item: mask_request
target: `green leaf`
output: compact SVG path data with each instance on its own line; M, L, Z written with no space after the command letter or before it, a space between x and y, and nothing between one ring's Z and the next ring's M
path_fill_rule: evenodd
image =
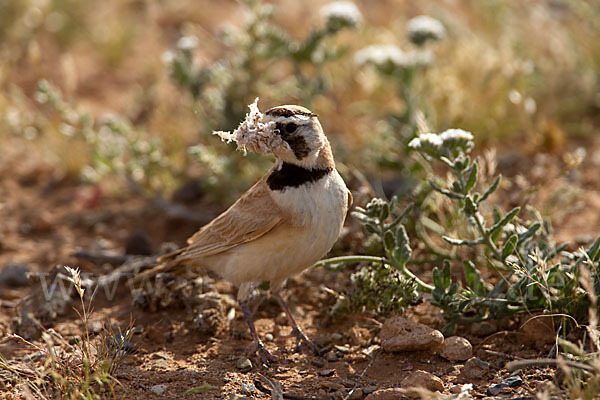
M523 242L531 237L541 228L541 224L538 222L536 222L530 226L527 230L521 234L518 235L518 241L517 243L519 244Z
M467 192L471 190L475 185L477 180L478 166L478 160L476 160L467 170L468 176L465 188L465 192Z
M388 230L388 231L385 232L383 237L386 250L389 252L393 251L394 248L395 250L395 243L396 241L392 232Z
M477 211L477 205L473 202L472 197L468 195L464 197L464 205L463 209L466 214L470 216L475 214Z
M502 261L505 261L507 257L511 255L515 250L517 245L518 240L519 240L517 235L513 234L506 242L503 247L501 255L502 257Z
M378 234L380 233L378 227L371 223L366 223L365 226L365 228L369 233Z
M461 195L448 190L440 187L434 181L430 180L429 181L429 182L433 189L440 193L444 194L445 195L450 198L457 199L463 199L463 196Z
M489 233L490 235L494 235L497 232L512 220L520 211L520 207L515 207L499 221L490 228Z
M600 259L600 237L598 237L592 245L587 251L587 253L590 259L594 262L599 261Z
M382 222L389 216L389 213L390 209L388 204L386 203L382 206L379 217Z
M465 272L465 276L467 283L468 287L471 288L474 293L479 296L485 296L485 288L483 282L481 281L481 277L480 273L473 263L467 260L463 262Z
M492 184L481 197L480 202L485 201L490 195L496 191L498 187L502 177L502 175L498 175Z
M396 234L395 247L393 253L394 259L399 262L402 266L409 260L412 254L412 248L411 250L409 239L404 225L400 224Z

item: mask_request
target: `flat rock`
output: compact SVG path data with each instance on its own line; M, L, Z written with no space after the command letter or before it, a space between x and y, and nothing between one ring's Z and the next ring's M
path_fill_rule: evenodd
M418 370L413 372L401 381L401 386L405 388L416 388L414 387L424 388L430 391L435 391L444 392L444 384L440 378L426 371Z
M152 386L150 390L157 395L162 395L165 391L167 387L163 384L159 384L161 385L156 385Z
M27 275L31 270L27 265L18 263L8 262L3 267L0 271L0 285L11 287L20 287L29 285L30 283L29 278L28 280Z
M402 317L394 317L386 320L379 335L382 340L382 346L385 351L392 352L427 350L434 350L440 347L444 340L442 333L425 325L412 321Z
M391 400L410 399L414 399L414 396L411 396L408 390L400 388L388 388L384 389L380 389L373 392L366 397L365 400Z
M462 337L457 336L453 336L444 340L441 348L440 355L450 361L463 361L469 359L472 355L472 346L470 342L466 339Z
M473 357L466 361L463 371L464 375L469 379L474 380L482 379L489 373L490 367L488 363L477 358Z

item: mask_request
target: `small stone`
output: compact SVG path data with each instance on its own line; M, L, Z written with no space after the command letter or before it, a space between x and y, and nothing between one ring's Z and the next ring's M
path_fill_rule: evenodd
M379 335L382 340L382 346L385 351L392 352L426 350L435 350L441 346L444 340L442 333L425 325L412 321L402 317L393 317L385 321Z
M160 359L169 360L173 359L173 357L167 353L163 352L156 352L151 355L151 359Z
M409 375L401 382L401 386L405 388L410 388L419 387L424 388L431 391L435 391L444 392L444 386L442 380L438 377L428 372L422 370L418 370L413 372Z
M149 255L153 254L151 240L147 233L140 231L134 231L128 238L125 245L125 254L132 255Z
M169 364L167 360L161 359L159 359L152 362L153 369L167 369L169 366Z
M251 384L247 384L243 383L241 386L242 392L244 395L250 395L257 390L255 386Z
M343 339L343 335L339 333L333 333L331 336L331 340L334 341L338 341Z
M265 334L264 338L265 342L272 342L274 340L274 336L270 333L266 333L268 334Z
M228 400L252 400L252 398L235 393L231 393L228 398Z
M329 352L325 354L325 359L330 362L334 362L338 361L338 357L335 351L329 351Z
M502 389L505 387L517 387L523 385L523 379L519 376L514 376L508 378L497 384L492 385L487 388L487 394L491 396L496 396L501 393Z
M363 389L363 393L364 395L368 395L378 390L376 386L369 386L364 388Z
M251 360L245 357L240 357L237 362L236 365L238 369L242 372L247 372L251 370L253 366Z
M116 350L122 351L126 353L131 353L135 352L135 346L122 335L123 334L118 333L112 336L107 342L114 347L115 351Z
M360 388L358 388L353 391L350 394L347 398L349 400L358 400L363 398L364 394L363 395L363 390Z
M150 390L157 395L162 395L165 391L167 387L163 384L158 384L160 385L156 385L152 386Z
M311 359L311 364L319 368L323 367L325 363L324 362L323 360L319 359L313 359L312 361Z
M347 354L350 353L351 349L347 346L344 346L334 345L334 349L339 352L343 354Z
M466 339L462 337L454 336L448 338L444 340L440 353L440 355L450 361L463 361L469 359L472 355L472 346L470 342Z
M484 321L483 322L475 323L471 326L471 333L476 336L481 337L485 337L490 335L496 332L497 330L496 326L490 322Z
M326 369L318 371L318 375L324 377L329 377L334 375L335 373L335 369Z
M27 265L18 263L9 262L5 264L0 272L0 285L11 287L20 287L29 285L30 283L29 278L28 280L27 275L30 271L30 269Z
M484 377L489 373L490 368L488 363L477 358L473 357L466 361L463 371L464 375L468 378L474 380L482 379Z
M408 398L408 394L406 389L398 388L388 388L384 389L377 390L369 394L364 400L397 400L404 399Z

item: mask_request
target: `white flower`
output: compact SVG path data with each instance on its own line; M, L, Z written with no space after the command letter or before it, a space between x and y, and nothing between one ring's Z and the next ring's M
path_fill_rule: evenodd
M423 15L415 17L408 21L406 28L407 33L411 42L420 45L424 43L428 40L438 40L444 37L446 32L444 27L440 21L434 18Z
M325 5L320 10L321 16L329 23L337 23L342 26L358 27L362 22L362 15L357 7L354 3L346 1L337 1Z
M474 140L473 134L469 132L462 129L449 129L440 134L441 141L445 142L449 140L468 140L470 141Z
M177 42L176 47L181 50L184 51L190 51L194 49L198 46L199 43L197 37L193 36L182 36Z
M388 65L397 66L404 66L406 57L405 53L398 47L394 45L372 45L364 48L356 53L354 58L356 63L359 65L370 63L380 67Z
M440 134L440 137L443 142L443 146L449 151L455 155L455 156L462 152L467 153L473 149L474 145L474 136L470 132L460 129L449 129Z
M440 147L443 143L443 139L438 135L434 133L424 133L416 137L409 142L409 147L413 148L417 150L425 146L436 147Z

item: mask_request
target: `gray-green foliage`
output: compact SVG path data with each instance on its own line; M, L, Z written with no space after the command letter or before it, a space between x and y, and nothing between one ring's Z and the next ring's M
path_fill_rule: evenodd
M440 252L427 245L416 255L411 252L405 227L399 222L407 213L393 214L397 202L396 197L389 202L377 198L372 200L365 209L358 208L354 215L364 226L366 230L381 239L385 251L379 262L397 268L405 277L413 274L405 268L406 262L430 263L432 254L442 265L433 268L433 287L416 279L417 289L422 292L431 293L430 302L441 308L447 324L444 331L451 334L457 324L510 317L520 312L535 312L572 315L579 324L586 321L591 300L600 292L600 237L587 249L574 252L566 251L567 244L557 245L553 240L550 222L533 207L527 207L524 212L519 206L507 212L497 205L489 206L490 197L499 187L501 176L496 176L488 186L482 187L478 172L479 160L471 158L468 154L473 147L473 136L465 131L454 129L438 134L431 133L419 135L408 145L423 155L427 163L442 163L450 173L450 178L443 180L433 176L428 180L434 192L445 197L455 204L455 216L443 216L449 221L438 221L438 225L450 230L452 224L462 219L466 227L460 237L440 236L448 245L464 248L462 252ZM371 256L348 256L335 258L330 262L351 261L368 261ZM461 265L463 279L457 280L451 269L452 263ZM586 275L593 285L582 283L581 275ZM456 254L466 254L466 259ZM329 259L320 264L330 264Z
M226 28L222 37L231 50L226 56L210 64L202 64L197 60L193 51L196 43L192 37L186 37L179 40L177 46L167 53L166 59L171 76L176 83L187 90L195 101L195 109L201 121L207 125L209 131L216 128L230 130L236 127L247 111L247 105L258 95L267 91L270 99L282 98L287 101L291 98L297 98L303 106L309 106L315 96L325 92L329 85L329 80L323 69L327 63L339 59L345 52L344 48L337 47L328 39L332 38L340 31L347 28L356 28L361 22L360 14L356 8L354 14L348 15L327 11L325 5L325 22L323 26L314 27L304 40L294 40L287 31L274 22L275 8L258 0L246 0L241 2L247 8L248 16L243 26ZM293 74L277 82L274 73L277 67L285 67L287 63L292 65Z
M135 182L145 189L154 190L161 188L166 180L171 180L176 173L165 154L161 142L144 131L136 128L128 119L120 115L108 114L100 118L95 119L89 112L78 108L63 98L62 94L56 87L46 80L41 80L38 84L38 90L36 96L39 103L48 107L48 116L50 120L56 116L60 119L60 131L66 137L74 141L81 141L85 144L91 158L91 164L82 170L83 178L92 181L96 181L109 174L114 174Z
M439 185L432 178L429 182L435 191L452 200L471 230L469 237L441 237L452 246L470 247L473 258L460 260L464 271L464 281L460 284L451 278L450 260L446 259L442 268L433 268L434 286L432 303L442 308L447 322L447 330L452 331L455 324L508 317L521 311L571 314L580 320L586 318L588 303L586 291L579 281L581 267L589 269L598 290L600 259L600 238L586 252L565 252L566 244L558 245L554 243L550 223L542 218L539 212L532 207L527 207L527 220L519 206L505 213L497 206L492 207L491 215L483 215L482 206L499 186L502 177L497 176L489 186L479 190L478 159L473 160L467 155L473 146L472 137L469 133L459 130L450 130L438 135L432 134L422 135L414 139L410 145L432 162L440 162L446 165L452 177L446 184ZM496 272L486 280L481 273L484 267Z

